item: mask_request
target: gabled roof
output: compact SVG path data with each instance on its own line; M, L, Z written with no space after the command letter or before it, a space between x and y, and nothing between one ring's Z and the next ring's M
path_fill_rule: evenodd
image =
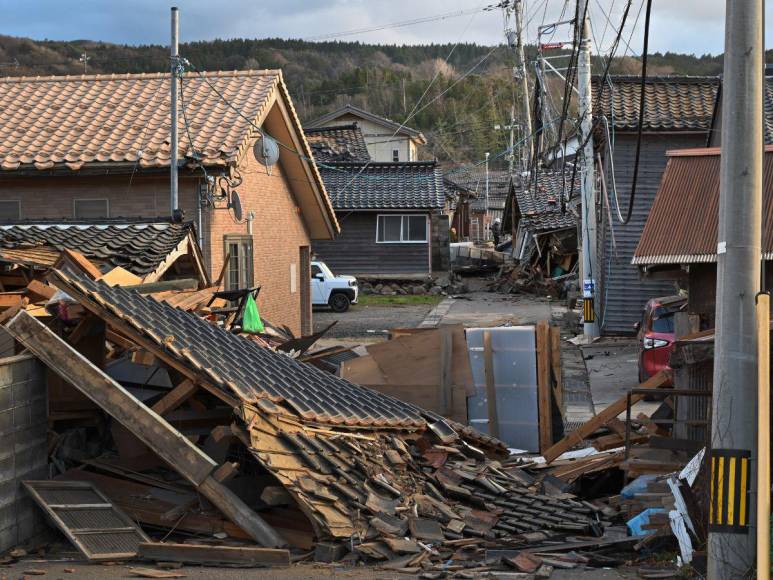
M667 152L668 162L657 194L631 263L641 266L672 265L716 262L718 235L720 179L720 148L703 148L701 149L677 150ZM765 148L763 175L762 249L765 259L773 260L773 145Z
M425 144L428 142L422 132L405 126L390 119L382 117L351 104L347 104L336 110L322 116L306 124L306 126L311 128L320 127L347 115L355 116L367 121L380 125L392 132L409 137L420 144Z
M374 162L367 164L335 164L321 167L320 171L334 207L338 211L342 210L401 209L432 209L441 208L445 205L446 193L441 173L435 162L423 162L393 163Z
M646 103L643 127L645 131L656 131L705 132L711 128L713 113L719 85L719 77L687 76L663 76L659 77L647 77L645 85L645 97ZM641 78L637 76L609 76L598 105L601 77L593 77L594 114L604 114L616 130L626 131L638 129Z
M305 128L304 131L308 142L312 150L315 161L323 163L338 162L368 162L371 158L368 152L366 143L362 133L356 122L351 124L330 126L315 128Z
M0 78L0 174L19 170L72 172L92 168L164 168L170 165L169 129L170 125L169 73L30 77ZM178 158L196 156L203 165L223 168L236 165L261 133L255 127L262 127L285 146L280 148L280 157L313 239L328 239L338 232L338 225L316 168L309 160L312 156L280 70L186 73L182 79L178 121L179 135Z
M227 331L191 313L118 286L110 287L102 282L55 270L52 279L53 283L108 323L116 319L176 360L182 367L203 375L214 387L247 403L255 404L261 412L334 425L384 427L415 429L427 427L426 412L415 406L378 392L354 384L283 354L260 346L255 342Z
M60 251L67 249L75 250L94 260L106 262L112 266L120 266L139 276L145 276L153 272L183 243L189 239L197 252L192 222L176 223L161 218L151 219L116 219L94 220L32 220L0 224L0 248L54 248Z

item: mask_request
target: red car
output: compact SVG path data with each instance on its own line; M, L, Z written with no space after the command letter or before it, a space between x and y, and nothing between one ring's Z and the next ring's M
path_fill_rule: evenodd
M669 369L670 356L674 347L675 337L674 314L686 308L687 299L681 295L650 299L645 306L641 322L636 323L635 327L638 331L638 337L640 341L639 368L639 381L643 382L663 369Z

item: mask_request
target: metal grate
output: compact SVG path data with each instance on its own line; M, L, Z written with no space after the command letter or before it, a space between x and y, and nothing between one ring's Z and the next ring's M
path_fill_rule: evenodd
M24 486L35 502L45 511L49 518L86 557L92 560L107 560L128 559L136 556L140 542L148 542L149 538L142 531L130 518L111 503L109 499L90 482L74 481L26 481Z

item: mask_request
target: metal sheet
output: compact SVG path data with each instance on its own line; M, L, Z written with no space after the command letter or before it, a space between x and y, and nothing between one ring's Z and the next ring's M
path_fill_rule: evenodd
M536 351L536 338L533 326L491 328L470 328L466 331L468 347L474 382L475 394L468 398L468 420L471 426L485 433L489 433L483 346L483 333L488 330L491 334L495 387L497 394L497 410L500 438L511 447L535 452L539 450Z

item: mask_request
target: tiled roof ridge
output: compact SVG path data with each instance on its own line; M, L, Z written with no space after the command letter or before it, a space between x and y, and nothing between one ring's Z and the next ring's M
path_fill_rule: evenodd
M346 124L326 126L320 127L304 127L304 133L317 133L333 131L344 130L354 130L359 128L358 122L356 122Z
M719 83L720 79L720 75L686 75L675 74L671 75L655 75L646 77L645 83L672 82L677 81L683 81L687 83L693 83L714 82ZM641 76L637 75L609 75L609 79L613 81L628 82L641 82ZM592 81L601 81L602 75L592 75Z
M193 227L193 220L186 220L178 222L167 216L144 217L142 216L114 216L116 217L98 218L32 218L0 221L0 225L49 225L53 224L74 225L127 225L164 224L179 225L185 227Z
M438 167L437 161L422 161L400 162L378 162L374 161L368 162L329 162L325 165L333 165L337 167L349 166L354 167L358 167L367 166L367 168L374 167L394 167L398 168L403 167Z
M1 77L0 83L40 82L63 81L104 81L127 80L140 80L164 78L169 78L169 72L155 72L151 73L110 73L83 75L60 75ZM264 76L281 75L281 69L246 69L244 70L192 72L188 75L192 78L202 76L216 78L231 78L243 76Z

